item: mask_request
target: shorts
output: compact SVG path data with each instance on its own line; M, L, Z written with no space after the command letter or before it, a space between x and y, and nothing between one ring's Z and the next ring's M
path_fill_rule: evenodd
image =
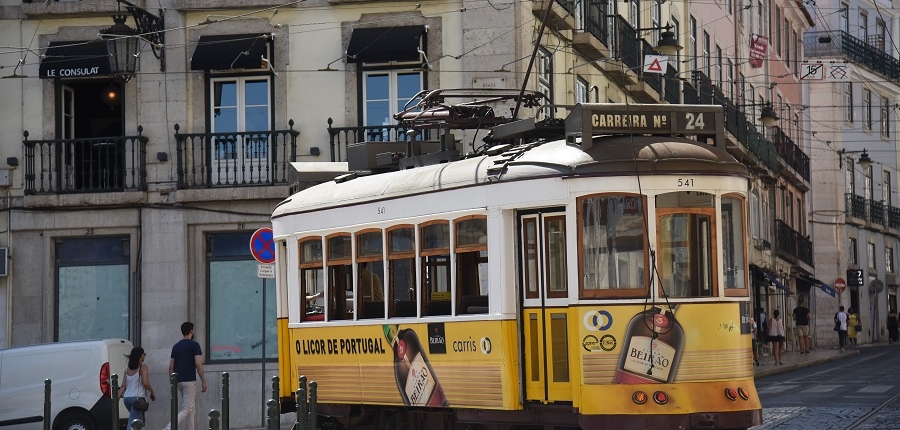
M771 342L783 342L785 341L785 337L783 336L776 336L771 335L770 334L769 339Z
M810 334L810 330L808 325L799 325L795 326L795 332L797 336L809 336Z

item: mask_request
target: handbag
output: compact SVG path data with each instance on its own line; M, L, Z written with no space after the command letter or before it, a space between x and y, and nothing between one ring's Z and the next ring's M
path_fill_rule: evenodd
M141 411L147 411L149 408L149 403L144 397L140 397L135 400L135 401L132 406L135 409Z
M835 321L834 330L835 331L840 331L840 327L841 327L840 321Z
M857 324L855 327L856 331L858 332L862 331L862 326L861 324Z

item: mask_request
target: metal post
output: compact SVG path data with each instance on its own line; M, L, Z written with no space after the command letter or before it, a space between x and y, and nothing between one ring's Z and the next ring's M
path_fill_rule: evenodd
M267 410L267 417L266 428L269 430L279 430L280 426L278 415L277 401L273 399L269 399L266 404Z
M170 416L171 430L178 430L178 393L177 389L178 385L178 377L177 373L172 373L170 376L170 387L171 393L170 412Z
M312 429L318 429L317 420L317 384L314 380L309 383L309 428Z
M229 430L230 428L229 418L230 414L229 409L230 398L229 389L229 374L226 372L222 372L222 402L221 406L222 410L221 418L222 430Z
M119 389L118 382L118 375L113 374L111 378L111 383L112 389L111 394L112 400L112 404L111 408L112 412L111 416L112 420L112 426L114 429L118 429L119 415L119 400L118 393Z
M261 362L261 393L263 397L263 402L265 402L265 381L266 339L266 278L262 278L262 324L261 328L262 338L261 355L262 353ZM265 426L265 415L266 409L264 405L263 416L263 426Z
M277 375L272 377L272 399L275 403L275 412L276 424L273 430L279 430L280 426L280 406L279 387L279 383L280 379Z
M295 427L298 430L305 430L309 429L308 414L308 405L306 399L306 389L302 387L296 390L297 406L296 414L297 420Z
M44 400L43 423L43 430L50 430L51 420L51 387L52 381L49 379L45 379L44 384Z
M212 409L208 414L208 423L209 421L208 428L210 430L220 430L220 417L221 415L219 411Z

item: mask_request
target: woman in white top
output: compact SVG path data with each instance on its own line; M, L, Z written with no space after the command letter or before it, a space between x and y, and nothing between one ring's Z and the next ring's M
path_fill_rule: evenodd
M129 417L127 423L126 430L131 430L132 422L137 419L144 421L144 412L133 407L136 400L140 397L146 398L148 393L151 400L155 401L156 398L155 393L149 381L148 369L143 363L146 354L142 347L134 347L128 357L128 363L122 384L119 390L119 395L124 401L125 406L129 411Z
M769 330L768 332L769 338L772 343L772 349L775 360L775 364L783 364L781 357L785 339L785 333L783 321L780 317L780 311L776 309L773 312L773 316L769 324Z

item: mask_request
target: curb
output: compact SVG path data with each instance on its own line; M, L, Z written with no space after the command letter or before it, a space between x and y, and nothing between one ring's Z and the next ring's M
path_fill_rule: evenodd
M761 369L754 372L754 378L759 378L784 373L790 371L822 364L843 359L857 355L861 352L857 349L853 350L848 350L842 353L837 352L833 355L812 359L806 361L791 363L779 366L773 366L767 369Z

